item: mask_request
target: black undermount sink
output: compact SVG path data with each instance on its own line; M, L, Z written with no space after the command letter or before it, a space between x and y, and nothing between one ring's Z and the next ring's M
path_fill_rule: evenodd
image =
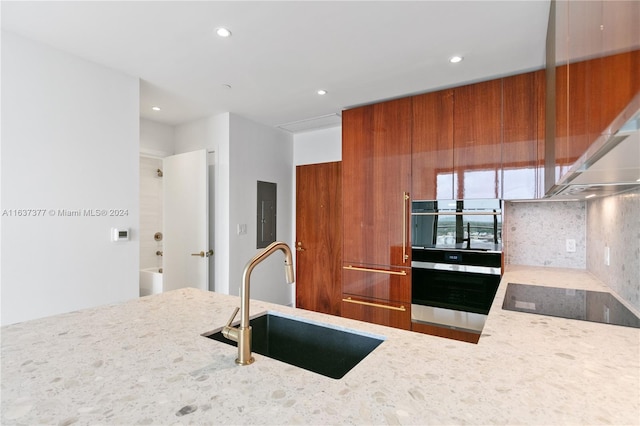
M250 320L250 324L252 328L252 352L256 353L335 379L341 378L384 341L384 337L361 334L357 331L334 328L330 326L313 323L271 312L267 312ZM236 342L226 339L220 331L202 335L214 340L231 345L238 346Z

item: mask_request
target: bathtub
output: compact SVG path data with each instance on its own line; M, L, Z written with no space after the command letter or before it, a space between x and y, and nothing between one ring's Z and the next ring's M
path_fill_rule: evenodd
M161 268L149 268L140 270L139 277L139 289L140 297L161 293L163 292L163 277Z

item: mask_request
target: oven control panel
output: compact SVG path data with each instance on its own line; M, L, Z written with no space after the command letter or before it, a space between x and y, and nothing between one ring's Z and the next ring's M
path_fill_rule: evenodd
M412 261L421 262L439 263L465 265L496 267L500 268L502 264L502 252L497 252L466 250L454 250L432 249L417 249L415 247L412 251Z

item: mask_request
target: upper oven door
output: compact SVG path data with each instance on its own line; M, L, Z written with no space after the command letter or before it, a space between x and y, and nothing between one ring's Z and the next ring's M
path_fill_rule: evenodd
M435 214L437 210L437 201L412 201L411 230L411 241L413 247L434 247L436 243L437 231L437 217Z
M417 200L412 202L412 213L411 218L412 246L416 248L468 249L502 251L502 221L501 200L496 199L477 200Z

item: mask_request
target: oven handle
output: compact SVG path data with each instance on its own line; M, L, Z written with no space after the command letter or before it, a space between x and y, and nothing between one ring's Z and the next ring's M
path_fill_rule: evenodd
M351 297L346 297L348 298L343 298L342 301L345 302L351 303L380 308L383 308L391 310L401 311L403 312L407 310L403 304L399 307L386 305L375 303L356 300L351 299Z
M347 266L343 266L343 269L348 270L361 271L368 272L381 273L391 275L400 275L405 276L407 275L406 271L401 271L385 270L369 268L359 267L351 266L353 265L349 265Z
M436 270L454 272L458 272L475 273L489 275L501 275L501 268L497 267L492 267L471 265L455 264L440 263L428 262L412 261L412 268L417 269Z

